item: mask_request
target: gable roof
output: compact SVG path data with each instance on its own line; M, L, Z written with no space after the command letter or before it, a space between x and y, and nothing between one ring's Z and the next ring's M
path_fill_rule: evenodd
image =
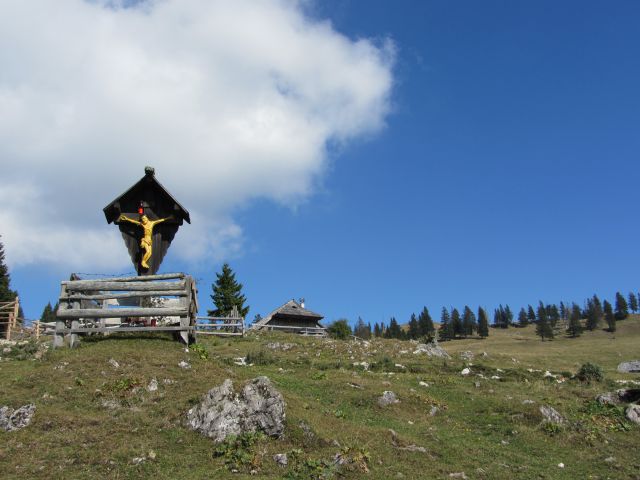
M270 313L268 316L261 319L257 322L253 324L251 328L259 328L269 323L273 317L278 316L301 317L310 320L314 320L317 322L324 318L323 316L305 308L299 303L292 299Z
M152 190L161 198L163 202L173 204L173 214L181 225L183 220L190 224L190 217L189 213L165 188L155 177L155 170L151 167L145 167L145 176L143 177L126 191L111 202L103 209L107 222L110 223L116 221L122 211L120 205L127 203L131 203L132 199L137 203L142 197L141 193L145 191Z

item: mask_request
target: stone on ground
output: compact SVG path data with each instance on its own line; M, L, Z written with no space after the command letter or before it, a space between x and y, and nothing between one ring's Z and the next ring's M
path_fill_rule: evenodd
M200 404L190 409L187 414L187 422L189 427L212 439L217 443L224 441L228 436L261 431L270 436L279 437L283 434L285 425L285 403L283 397L272 385L267 377L261 376L247 382L239 393L234 392L232 380L228 379L224 381L222 385L212 388L203 398Z
M9 431L19 430L29 425L35 412L36 408L34 404L27 404L15 410L7 406L0 407L0 430Z
M619 364L617 368L618 372L623 373L640 373L640 360L632 360L634 361L623 362Z
M638 425L640 425L640 405L631 404L626 410L626 415L627 419L634 423Z
M543 405L539 409L545 420L546 421L555 424L560 425L564 424L565 420L563 416L552 407Z
M378 404L380 407L384 407L391 404L399 403L399 401L395 393L391 391L384 391L381 397L378 398Z
M449 354L441 347L436 343L430 343L426 344L418 344L415 349L413 353L416 354L421 354L423 353L430 357L451 358Z

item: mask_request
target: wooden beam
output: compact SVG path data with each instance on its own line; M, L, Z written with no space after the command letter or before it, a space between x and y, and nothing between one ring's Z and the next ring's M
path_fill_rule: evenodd
M169 274L164 274L141 276L119 277L113 277L101 278L96 281L123 282L129 282L136 281L145 282L157 280L161 280L172 279L177 278L182 279L186 278L184 273L167 273ZM90 282L95 280L71 280L69 281L62 281L61 284L67 284L77 282Z
M106 309L89 309L73 308L65 310L58 310L57 315L57 319L92 318L147 317L158 316L164 317L171 316L188 316L188 310L184 308L128 308Z
M56 330L56 333L64 334L69 333L73 334L82 333L102 333L107 332L111 333L126 332L147 332L170 331L179 331L192 330L194 327L186 326L162 326L158 327L92 327L67 328L60 330Z
M106 291L110 290L123 291L172 291L185 289L185 281L173 282L123 282L84 280L78 281L70 281L63 285L68 289L66 290L79 291Z
M81 300L97 300L116 299L125 298L148 297L173 296L185 296L188 294L184 291L178 290L167 290L163 291L143 291L119 293L112 293L89 295L79 294L70 294L64 297L60 297L60 301Z

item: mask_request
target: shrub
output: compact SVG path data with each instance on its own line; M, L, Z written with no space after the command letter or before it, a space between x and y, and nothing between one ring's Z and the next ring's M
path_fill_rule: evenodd
M334 322L328 326L327 330L329 334L332 338L344 340L348 338L352 335L352 330L348 323L346 319L341 319Z
M595 381L599 382L604 379L604 375L602 369L599 365L588 362L581 366L576 375L576 376L580 381L587 382Z

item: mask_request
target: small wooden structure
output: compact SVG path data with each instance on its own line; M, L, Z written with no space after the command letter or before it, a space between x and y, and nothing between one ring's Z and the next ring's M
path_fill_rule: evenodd
M21 327L22 322L19 318L20 305L18 296L14 300L9 302L0 302L0 334L4 336L6 340L11 340L12 334L17 328Z
M251 329L276 330L307 335L326 336L326 329L319 323L323 316L305 308L303 298L298 303L293 299L271 312L267 317L261 319L252 325Z
M184 221L190 223L190 214L160 183L155 177L155 170L151 167L145 167L145 175L125 192L112 201L103 209L107 222L118 225L132 261L139 275L153 275L157 272L164 257L176 233ZM168 218L169 219L153 227L152 244L152 252L148 269L141 266L142 255L141 242L143 231L139 226L127 221L121 221L121 215L133 218L139 218L144 215L151 221Z
M198 308L196 283L191 277L180 272L168 274L83 280L74 275L69 281L62 282L53 345L58 348L64 345L64 335L69 333L71 348L79 341L79 334L122 332L175 332L184 343L188 344L196 341L193 335Z

